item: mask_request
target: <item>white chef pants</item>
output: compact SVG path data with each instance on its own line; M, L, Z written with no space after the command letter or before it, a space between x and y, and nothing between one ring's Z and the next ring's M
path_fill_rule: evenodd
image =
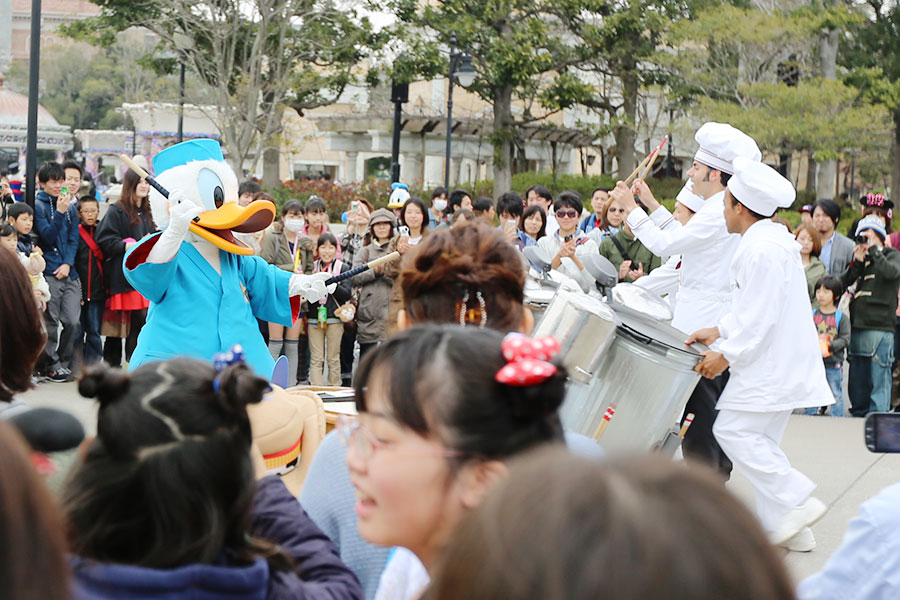
M816 485L807 477L793 468L779 446L792 411L756 412L724 409L719 412L713 428L713 432L722 449L731 460L738 471L748 478L755 490L758 518L766 531L774 531L788 512L803 503L810 495Z

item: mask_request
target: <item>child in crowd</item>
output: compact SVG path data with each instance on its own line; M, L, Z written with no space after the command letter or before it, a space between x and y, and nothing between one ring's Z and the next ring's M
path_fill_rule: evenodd
M819 307L813 310L813 318L819 337L827 380L835 400L831 408L831 416L840 417L844 416L842 397L842 369L845 351L849 344L851 327L849 320L843 312L837 309L837 304L843 292L843 286L840 280L833 276L823 276L815 283L815 294ZM806 408L806 414L824 414L825 408Z
M95 238L99 216L99 203L94 196L83 196L78 203L78 212L81 223L79 227L79 244L75 261L82 289L81 339L85 364L91 364L104 358L100 331L107 297L103 273L104 255Z
M327 207L323 199L317 196L311 196L307 201L305 206L306 220L306 225L303 230L304 235L308 236L315 244L323 233L329 233L330 229L328 224L329 218L327 211ZM340 244L337 247L337 258L342 259L342 250ZM319 258L316 254L314 257Z
M356 576L339 560L334 544L315 526L278 477L268 474L263 457L252 444L247 405L260 403L269 384L240 363L227 366L219 372L209 363L187 359L147 363L127 375L102 363L90 367L78 383L81 395L98 399L97 436L85 450L84 458L70 476L62 497L72 570L72 597L76 600L185 598L274 600L287 598L361 600L362 592Z
M310 305L307 317L308 325L307 329L310 348L310 384L315 385L323 385L323 367L327 362L328 370L328 386L341 386L340 347L343 331L343 323L335 314L335 310L351 298L351 290L348 280L337 285L336 290L324 300ZM317 259L314 264L313 273L327 272L334 276L349 270L349 266L343 263L337 256L339 249L339 243L333 234L324 231L319 237L317 243Z
M25 202L19 202L10 207L7 214L9 223L16 229L18 237L18 250L27 256L31 254L34 248L34 242L31 234L34 226L34 209Z
M12 225L4 224L0 226L0 244L17 257L29 275L37 304L43 312L50 299L50 293L49 286L44 278L43 273L45 263L39 248L35 247L31 253L27 255L18 250L18 238L17 231Z
M306 226L304 207L299 200L289 200L284 203L280 222L274 223L271 230L263 239L259 256L267 262L292 273L312 273L314 247L312 240L302 233ZM300 382L308 382L308 345L305 334L305 315L307 308L305 302L301 307L300 316L293 327L286 327L278 323L268 323L269 338L268 347L274 360L283 355L287 358L291 373L289 383L293 386L295 376Z
M386 334L386 325L388 314L388 306L393 280L385 275L383 266L379 266L356 275L352 280L352 284L360 289L356 318L357 326L357 337L360 348L360 360L370 350L383 340ZM354 267L360 266L387 254L387 249L394 232L395 219L392 213L386 209L377 209L372 215L369 221L366 243L355 257Z

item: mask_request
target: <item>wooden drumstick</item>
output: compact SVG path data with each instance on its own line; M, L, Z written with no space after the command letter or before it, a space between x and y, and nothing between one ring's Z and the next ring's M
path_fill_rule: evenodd
M616 409L615 405L610 405L607 409L602 419L600 424L594 434L593 439L598 440L602 436L609 424L611 420L615 413Z
M678 436L680 438L684 438L686 434L692 423L695 416L694 413L688 413L680 430Z
M632 180L646 164L651 158L654 154L655 151L647 155L628 177L624 181L626 186L630 185Z
M325 286L337 283L361 273L367 270L372 269L400 258L399 252L393 252L382 257L373 260L366 264L355 268L328 279L325 282Z
M120 154L119 157L128 167L146 181L162 195L167 198L169 197L169 192L161 185L141 167L125 154Z

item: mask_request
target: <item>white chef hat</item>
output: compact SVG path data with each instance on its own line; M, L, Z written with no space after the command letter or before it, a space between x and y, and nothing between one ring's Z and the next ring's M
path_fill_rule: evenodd
M695 161L728 174L734 174L733 161L736 157L745 157L757 161L761 161L761 153L755 141L745 133L727 124L712 122L707 122L699 128L695 135L695 141L701 146L694 157Z
M676 197L676 201L680 203L695 213L699 211L704 206L705 200L692 192L693 182L689 179Z
M736 157L733 162L735 170L727 185L728 191L742 204L751 210L765 217L773 216L778 208L787 208L793 203L796 197L796 192L792 184L773 168L760 162L743 157Z

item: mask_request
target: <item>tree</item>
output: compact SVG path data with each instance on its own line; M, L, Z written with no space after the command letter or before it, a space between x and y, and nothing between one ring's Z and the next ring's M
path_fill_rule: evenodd
M173 70L181 59L209 86L217 112L215 119L229 160L237 173L253 172L265 153L266 179L277 181L278 152L284 105L301 113L305 110L334 102L356 75L362 61L381 38L373 33L368 18L358 18L355 12L328 0L149 0L139 3L128 0L90 0L102 9L98 16L73 23L63 29L66 34L103 46L111 44L117 33L132 27L143 27L157 35L160 41L159 47L144 59L162 70ZM161 58L162 49L174 54L179 58Z
M616 157L620 176L630 173L635 165L634 152L639 95L644 88L667 81L666 74L654 60L660 45L666 41L671 28L682 19L690 19L694 11L693 3L683 0L621 0L610 4L607 13L586 24L582 31L582 37L590 59L575 67L578 71L599 75L606 80L612 79L613 85L597 86L594 96L583 101L586 106L605 112L616 140Z
M447 72L447 57L441 50L449 44L451 33L455 33L459 46L472 56L477 78L468 89L490 103L493 109L493 172L495 197L510 188L515 145L522 125L543 121L549 116L589 98L593 92L592 87L569 71L569 67L585 62L588 57L580 35L587 19L606 10L606 0L438 0L434 2L418 3L414 0L392 0L390 6L400 21L391 36L404 42L400 45L407 58L395 67L392 76L401 80L421 76L432 78Z
M892 123L892 135L890 169L892 191L900 190L900 47L897 42L900 37L900 5L894 2L884 2L880 0L867 0L859 2L858 9L867 16L852 33L843 40L838 61L849 70L846 80L859 88L868 101L882 106L889 111Z
M170 99L177 96L178 81L171 77L159 77L153 70L134 63L150 47L144 47L140 41L133 39L120 39L108 48L100 50L80 47L74 50L72 46L53 46L41 51L40 101L60 123L76 129L116 129L124 124L125 116L116 110L122 103ZM10 87L23 93L27 93L28 81L27 64L14 62L9 73ZM188 80L189 88L193 91L195 82Z
M796 86L789 86L781 82L756 82L738 87L741 103L706 98L699 101L699 111L708 118L730 123L753 137L763 150L778 154L800 151L807 152L818 162L843 158L849 149L858 154L866 153L880 146L888 129L888 114L882 107L860 102L858 90L835 79L810 79L800 81Z

